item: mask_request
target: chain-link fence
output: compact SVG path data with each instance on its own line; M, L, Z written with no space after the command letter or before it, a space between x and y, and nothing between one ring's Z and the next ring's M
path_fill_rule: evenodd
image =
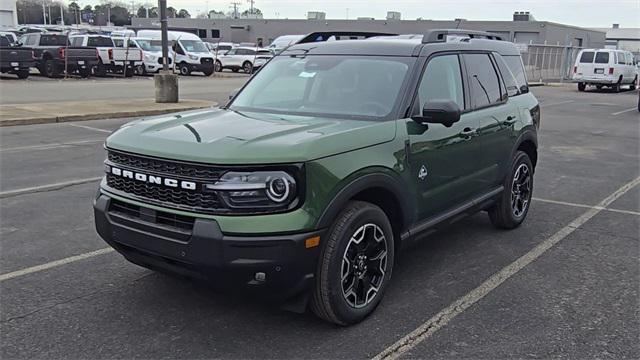
M578 53L582 48L571 46L530 44L518 44L526 71L528 79L530 83L543 82L561 82L569 80L572 74L572 69Z

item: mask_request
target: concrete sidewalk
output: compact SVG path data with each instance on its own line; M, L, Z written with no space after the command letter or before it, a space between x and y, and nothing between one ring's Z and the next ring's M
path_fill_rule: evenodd
M216 102L200 100L182 100L178 103L167 103L163 104L157 103L152 99L133 99L131 100L94 100L22 104L12 104L0 105L0 126L5 126L35 124L112 118L133 117L155 115L174 112L216 106Z

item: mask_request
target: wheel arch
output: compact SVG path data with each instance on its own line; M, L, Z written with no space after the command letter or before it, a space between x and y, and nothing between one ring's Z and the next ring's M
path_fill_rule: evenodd
M359 200L371 203L381 208L387 216L393 228L395 241L395 251L398 250L401 242L400 236L409 227L411 216L411 203L405 186L399 176L390 174L387 172L380 171L360 176L349 182L337 193L325 208L316 225L316 228L327 228L331 226L332 222L349 201Z
M530 158L535 170L538 158L538 154L537 150L538 146L537 136L533 130L529 130L520 135L512 152L512 158L517 151L524 151Z

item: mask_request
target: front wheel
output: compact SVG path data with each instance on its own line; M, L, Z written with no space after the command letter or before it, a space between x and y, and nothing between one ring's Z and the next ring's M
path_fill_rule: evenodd
M46 76L50 78L55 78L59 77L60 73L60 70L54 60L46 60L44 67Z
M135 67L135 71L137 75L141 76L145 76L147 75L146 66L144 65L138 65Z
M322 319L343 326L360 322L373 312L380 302L391 278L394 262L394 236L390 222L386 215L379 207L367 202L351 201L337 217L327 234L321 252L310 305L313 312Z
M78 70L79 74L81 77L82 78L88 78L91 74L91 69L89 68L82 68Z
M525 220L531 202L533 186L533 175L534 171L532 163L528 155L522 151L518 151L515 156L512 163L511 169L503 184L504 190L501 196L493 207L489 209L488 214L493 225L499 228L506 229L513 229L519 226Z
M191 71L191 70L188 64L187 64L184 63L179 65L179 71L181 75L186 76L190 75Z
M223 68L222 64L218 59L215 63L214 67L214 71L217 72L222 72Z

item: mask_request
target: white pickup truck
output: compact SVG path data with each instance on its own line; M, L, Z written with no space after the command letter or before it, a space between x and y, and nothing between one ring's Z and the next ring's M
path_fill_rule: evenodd
M69 39L71 46L77 46L94 47L97 49L100 60L94 69L95 76L104 76L108 73L124 73L125 76L129 77L133 75L135 66L143 60L143 55L141 50L137 48L129 47L120 48L115 46L114 42L110 37L105 35L81 34L77 35L70 35Z

